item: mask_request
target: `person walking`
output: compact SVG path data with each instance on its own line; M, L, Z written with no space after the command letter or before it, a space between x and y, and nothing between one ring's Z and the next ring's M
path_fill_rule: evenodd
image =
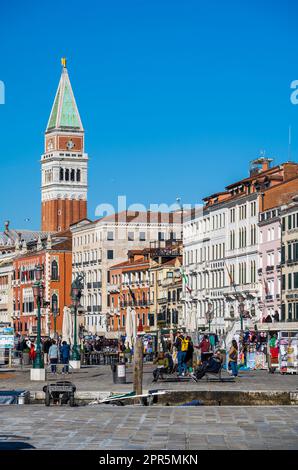
M186 339L188 342L188 348L186 352L186 355L185 362L188 370L192 370L193 366L193 360L194 346L192 340L190 336L187 336Z
M51 344L51 340L49 337L44 341L43 345L44 359L44 363L47 364L49 363L48 355L49 351L49 349L52 343Z
M185 338L181 332L178 332L177 335L176 340L174 344L177 350L178 366L178 376L184 376L187 370L186 362L186 358L188 347L189 341Z
M198 346L195 347L201 350L201 362L203 363L209 360L210 354L211 345L209 339L207 335L204 335L202 340Z
M62 364L64 364L63 371L63 373L69 373L69 367L70 349L70 345L65 341L63 341L61 346L60 349L60 356Z
M228 362L228 366L231 371L233 376L236 377L238 376L238 346L236 340L232 340L232 344L230 350L229 349Z
M56 373L57 369L58 357L58 347L55 340L52 340L52 343L49 349L48 356L50 361L51 367L51 371L52 373Z

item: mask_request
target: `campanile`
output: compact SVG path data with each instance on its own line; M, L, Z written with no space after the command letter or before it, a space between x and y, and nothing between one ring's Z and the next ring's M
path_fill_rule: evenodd
M84 131L70 82L65 59L61 59L62 71L60 80L45 133L45 146L44 153L41 158L41 200L42 206L41 223L43 231L64 231L72 224L87 217L87 178L88 156L84 151Z

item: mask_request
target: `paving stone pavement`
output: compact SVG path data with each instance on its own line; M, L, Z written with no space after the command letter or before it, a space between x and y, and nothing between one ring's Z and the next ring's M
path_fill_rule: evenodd
M298 390L298 380L297 375L282 375L278 373L270 374L265 370L245 371L240 371L239 376L234 383L225 383L207 382L204 378L197 383L193 382L174 382L168 383L164 382L152 383L152 374L153 366L150 364L144 364L143 388L148 389L157 388L171 390L223 390L260 391L264 390L293 391ZM127 384L114 384L112 379L111 366L88 366L76 371L72 374L64 376L66 380L70 380L74 382L78 391L101 391L126 392L132 390L132 370L130 365L127 371ZM30 369L18 370L14 372L6 372L0 369L0 389L26 388L32 391L41 391L44 383L30 381ZM55 376L49 375L49 380L58 380L62 378L62 375Z
M298 449L298 406L220 407L165 407L155 406L151 407L131 406L122 407L103 405L84 406L75 408L55 406L48 408L41 405L14 405L0 407L0 449L5 449L14 444L18 448L28 446L37 449L87 449L152 450L241 449L245 450L254 449Z

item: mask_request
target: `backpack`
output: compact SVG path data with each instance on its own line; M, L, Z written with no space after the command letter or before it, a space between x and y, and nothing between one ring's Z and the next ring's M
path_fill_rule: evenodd
M184 352L188 350L189 340L185 339L182 339L181 346L181 351Z

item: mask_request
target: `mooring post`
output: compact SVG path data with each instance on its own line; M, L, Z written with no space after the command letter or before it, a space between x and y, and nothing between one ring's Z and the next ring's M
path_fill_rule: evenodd
M143 367L143 345L142 338L138 336L135 340L134 350L133 379L133 388L136 395L141 395L142 393L142 389Z

